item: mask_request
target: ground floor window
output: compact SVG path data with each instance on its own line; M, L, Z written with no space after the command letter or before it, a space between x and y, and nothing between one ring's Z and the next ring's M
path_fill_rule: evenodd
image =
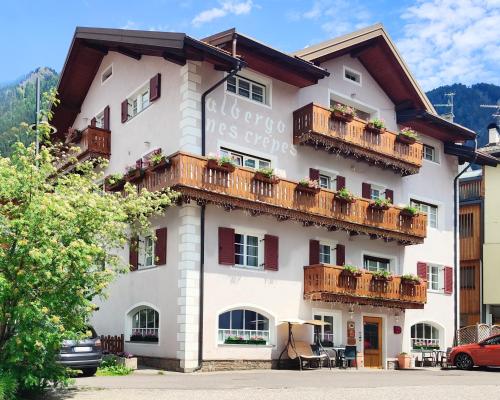
M314 316L314 320L324 321L326 324L322 326L314 326L314 343L320 342L323 347L334 347L334 316L329 314L315 313Z
M130 341L153 342L158 342L159 332L159 313L155 310L149 307L144 307L139 310L133 314L132 319L132 332L130 337Z
M238 309L225 312L219 315L218 328L218 344L269 344L270 337L269 324L269 319L261 314L255 311L244 309Z
M439 349L440 347L439 329L428 323L417 323L411 327L411 343L412 349Z

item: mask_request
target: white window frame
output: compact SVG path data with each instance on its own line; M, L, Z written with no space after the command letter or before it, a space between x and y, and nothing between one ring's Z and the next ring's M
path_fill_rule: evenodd
M94 117L96 120L96 127L99 128L104 129L104 110L103 110Z
M265 88L264 93L264 101L260 102L252 99L251 97L247 97L243 96L238 93L238 85L237 88L236 93L228 90L228 85L227 80L225 86L225 94L236 97L238 99L250 102L257 105L263 106L268 108L272 108L272 80L262 75L249 70L245 70L245 72L237 74L236 76L244 80L249 81Z
M246 340L247 340L254 336L260 336L266 339L266 345L271 345L271 318L261 311L243 306L222 311L217 314L217 345L237 346L246 345L244 344L226 344L225 341L228 336L242 336ZM259 330L260 329L251 330L245 329L245 311L255 312L263 317L267 320L267 329ZM232 329L232 312L243 310L243 329ZM220 328L219 321L220 315L230 312L229 329L225 328ZM256 321L265 321L263 320L257 319Z
M251 270L258 271L263 270L264 265L264 234L254 231L235 228L235 250L234 254L235 260L234 268L238 268ZM247 261L248 251L248 236L257 237L257 266L248 265ZM236 264L236 235L243 235L244 239L243 250L243 256L244 264Z
M113 76L113 64L110 64L101 74L101 85L104 85L107 81L108 83L109 79ZM109 75L106 74L110 71Z
M128 105L128 117L127 122L139 115L145 110L149 108L153 103L149 101L150 85L149 79L147 82L142 85L136 90L126 98ZM148 99L144 102L144 98Z
M315 316L321 316L323 321L325 316L333 317L332 333L333 337L333 342L334 346L342 345L343 341L342 332L343 332L342 328L343 324L342 319L342 312L337 310L328 310L313 308L311 316L311 319L315 320ZM311 343L315 343L315 333L313 328ZM321 327L321 331L322 337L324 334L324 327Z
M423 160L431 162L437 164L439 164L438 148L435 146L428 144L424 143L423 146ZM429 159L425 157L426 153L426 148L431 148L433 151L433 159Z
M129 339L135 332L139 332L142 334L149 334L152 332L156 334L158 341L149 342L145 341L143 342L139 341L139 343L145 343L158 344L160 336L160 317L159 313L155 308L145 305L132 310L133 311L129 312L130 318L130 327L131 327ZM145 328L138 327L134 327L134 320L137 314L151 309L154 313L153 315L155 316L153 320L154 324L154 328L144 327ZM148 321L146 320L146 326Z
M318 255L320 263L326 264L330 264L335 265L336 261L335 259L336 257L336 250L337 242L335 242L327 240L323 240L319 239L319 255ZM322 254L326 254L322 252L322 246L325 247L325 246L329 247L329 254L330 262L322 261Z
M372 200L381 199L386 199L386 192L387 188L381 185L375 184L371 184L370 182L370 188L371 190L370 197ZM378 196L376 196L374 195L374 191L378 191Z
M336 189L336 181L338 174L334 173L327 172L320 169L319 173L320 177L319 182L318 182L321 188L335 191ZM321 180L322 178L326 178L328 182L328 186L323 186Z
M257 170L263 167L272 167L272 160L237 151L232 150L228 148L220 147L219 154L229 156L235 160L241 159L241 164L238 162L236 162L237 165ZM247 160L248 161L254 161L256 166L257 167L253 167L246 165ZM266 163L269 165L260 165Z
M428 203L429 202L419 200L414 198L410 198L410 204L418 209L419 211L424 212L427 214L427 224L429 228L438 229L439 229L440 223L439 218L440 210L440 206L436 204ZM435 209L435 225L434 227L431 223L431 217L430 219L431 213L427 210L433 210L431 209ZM423 207L428 209L426 210L421 208Z
M427 322L419 322L410 326L410 346L413 351L414 349L414 344L420 342L424 345L436 345L441 346L440 341L441 332L439 328L431 323ZM425 336L425 327L426 325L431 327L431 337L427 338ZM419 338L417 334L417 325L422 325L423 338ZM411 331L414 326L415 328L415 334L413 335ZM437 331L437 338L434 337L434 335Z
M387 270L391 273L396 274L400 273L398 264L398 260L397 256L386 254L374 252L363 251L361 254L361 260L359 265L363 268L364 268L365 262L364 264L365 257L369 257L389 260L389 270Z
M151 268L156 267L155 260L155 251L156 243L152 235L145 236L139 237L139 244L138 248L139 254L138 270L150 269ZM150 249L152 255L149 257L146 252ZM147 258L152 258L151 259L151 263L147 263Z
M429 263L427 265L427 275L428 291L435 293L444 293L444 266L439 264Z
M362 73L352 68L345 65L343 65L343 80L344 80L357 85L360 86L362 86ZM359 78L359 81L350 79L346 77L346 73L349 73L355 76L356 74Z

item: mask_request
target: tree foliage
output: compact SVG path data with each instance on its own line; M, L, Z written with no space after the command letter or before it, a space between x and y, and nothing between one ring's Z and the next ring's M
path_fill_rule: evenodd
M23 389L38 389L52 383L64 382L69 373L55 361L63 339L80 337L95 307L92 299L105 296L105 289L115 276L128 270L128 261L120 258L115 250L126 246L132 234L151 232L149 217L162 214L176 195L168 190L162 193L138 192L127 183L125 195L104 192L102 186L96 183L102 180L102 173L95 172L103 167L104 161L96 167L90 162L79 164L74 173L64 174L58 173L56 166L60 160L55 147L48 143L41 147L38 157L33 144L28 146L18 142L9 158L0 158L0 374L11 374ZM42 126L46 138L48 127Z

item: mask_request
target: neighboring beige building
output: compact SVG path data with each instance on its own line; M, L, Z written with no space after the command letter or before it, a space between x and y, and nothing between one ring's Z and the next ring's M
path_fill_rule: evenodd
M110 159L105 174L123 173L137 187L157 191L170 186L181 193L180 203L152 222L156 235L130 239L139 243L138 251L132 246L117 251L131 266L131 272L118 278L110 287L109 299L102 302L92 321L99 334L125 334L125 350L140 356L143 363L179 370L273 367L287 341L286 319L318 319L329 323L322 328L297 327L294 338L331 347L355 345L365 366L387 369L401 351L419 351L422 347L447 349L452 343L456 326L457 276L454 257L454 223L453 182L459 163L475 157L459 155L466 147L459 144L476 137L474 132L439 117L380 24L288 55L231 29L200 41L183 34L88 28L77 28L58 86L61 101L53 121L59 132L57 139L81 145L80 159L102 156ZM236 166L223 165L206 157L213 152L231 159ZM332 105L355 108L357 117L329 110ZM406 128L419 132L418 141L399 132ZM365 269L357 276L350 276L346 264ZM272 179L258 172L263 166L275 170ZM403 206L411 204L419 211L417 216L408 215ZM369 123L383 118L386 129L381 131ZM418 275L422 281L413 284L401 276ZM66 134L71 126L82 133L71 137ZM154 154L166 156L161 164L155 165ZM347 188L354 197L343 196Z

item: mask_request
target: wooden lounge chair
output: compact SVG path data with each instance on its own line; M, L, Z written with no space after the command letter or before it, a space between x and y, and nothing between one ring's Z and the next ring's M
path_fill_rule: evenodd
M293 360L298 359L300 371L303 369L304 364L308 364L308 366L311 366L311 362L317 362L318 367L321 368L323 360L327 360L331 370L331 362L329 356L324 351L316 355L312 350L311 345L303 341L296 341L289 343L288 348L288 354L289 358Z

